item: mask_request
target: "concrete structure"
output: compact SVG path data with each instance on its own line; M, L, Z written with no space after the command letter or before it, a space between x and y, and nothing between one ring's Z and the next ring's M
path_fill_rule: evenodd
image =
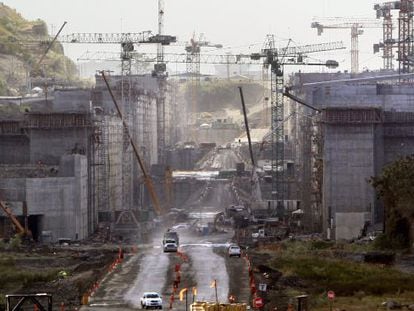
M134 217L139 218L141 211L152 211L143 184L142 176L125 131L108 91L100 76L97 76L97 85L93 90L75 89L61 89L48 94L48 98L10 98L0 99L0 109L8 112L0 114L0 166L5 167L0 172L0 193L5 200L11 202L27 202L31 227L36 233L36 238L40 239L42 231L50 233L49 240L55 240L59 238L84 239L95 231L99 221L110 221L114 224L122 224L121 214L127 211ZM129 76L126 83L125 77L115 76L108 77L111 88L120 106L131 135L149 172L151 164L157 163L157 128L156 103L158 88L156 78L146 76ZM175 110L170 97L167 101L165 121L168 144L175 144L177 137L172 129ZM16 212L19 216L19 203L14 203L17 207ZM67 226L60 223L67 221ZM67 157L74 157L73 161Z
M9 175L12 167L14 177L0 178L0 191L3 200L7 201L11 205L14 214L23 220L22 202L26 202L27 206L29 227L35 240L55 242L61 238L73 240L82 240L90 234L88 225L89 219L87 202L88 192L88 177L87 158L82 155L66 155L61 158L61 164L57 167L41 165L0 166L0 172L1 176ZM29 172L42 177L15 177L19 175L30 175Z
M364 84L324 84L303 89L298 93L306 102L323 110L322 115L316 116L307 108L296 107L301 114L308 114L307 119L311 116L312 121L306 121L300 115L295 121L298 127L305 124L310 135L297 138L303 148L299 150L298 165L303 169L300 181L308 192L301 194L306 210L313 215L314 220L319 217L324 231L330 238L341 239L352 239L358 237L366 221L372 224L383 222L383 208L368 180L372 176L380 174L383 167L402 156L414 153L414 107L411 103L414 99L414 95L411 84L388 84L365 81ZM323 81L349 78L349 74L296 74L295 82L301 84L308 82ZM321 210L319 215L314 214L319 211L314 204L317 191L319 186ZM379 75L381 73L363 73L359 77ZM317 167L321 158L323 166ZM315 127L317 119L321 127Z

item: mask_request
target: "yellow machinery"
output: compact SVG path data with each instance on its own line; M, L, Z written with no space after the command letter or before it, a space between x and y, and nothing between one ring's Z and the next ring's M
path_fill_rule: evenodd
M190 311L246 311L248 306L244 303L221 303L201 302L195 302L190 305Z
M12 222L18 234L22 234L24 237L28 237L31 238L32 234L30 230L27 228L27 224L26 223L24 227L14 215L9 207L7 207L5 202L1 201L0 202L0 206Z

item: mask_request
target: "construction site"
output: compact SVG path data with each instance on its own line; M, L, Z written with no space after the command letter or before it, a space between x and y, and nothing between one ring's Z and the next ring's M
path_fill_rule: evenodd
M183 44L164 30L165 3L158 0L158 28L155 34L149 31L137 33L59 33L41 41L45 49L37 68L54 44L98 47L101 52L81 54L79 69L93 73L93 86L84 86L48 76L35 76L35 66L28 73L24 93L0 97L0 237L6 245L18 235L22 238L23 252L44 247L51 249L62 258L55 262L57 269L71 271L74 281L78 272L90 271L79 252L99 261L93 271L72 296L65 282L45 287L71 306L83 305L82 310L137 310L142 292L155 291L164 297L163 308L186 311L188 306L175 302L180 288L198 287L198 301L235 302L251 304L254 309L283 310L294 304L297 311L325 310L310 298L313 293L300 280L281 277L265 263L271 251L283 249L276 243L287 240L316 240L325 243L353 243L386 231L387 208L370 180L381 175L386 166L414 154L414 39L414 0L404 0L366 5L373 18L315 18L309 26L320 36L329 31L344 30L351 35L351 47L341 41L301 45L276 46L275 35L267 35L260 49L249 53L220 53L223 46L196 35ZM380 29L383 36L372 43L375 56L383 60L382 67L375 70L360 70L358 43L367 27ZM163 253L160 248L163 232L172 228L180 234L177 257ZM351 70L339 71L335 53L349 48ZM247 262L226 256L229 243L239 244ZM3 294L34 293L32 283ZM329 52L331 59L320 61L309 56ZM171 53L167 49L178 44L184 45L183 53ZM181 74L168 74L172 65L186 68ZM120 46L121 53L104 52L107 45ZM217 67L216 74L205 73L202 69L205 65ZM142 46L156 46L157 53L139 51ZM414 273L414 258L403 266ZM206 305L194 304L191 310L209 310ZM323 70L297 70L298 66ZM245 310L246 305L237 305L234 310ZM213 279L216 293L208 287ZM75 261L70 264L65 261L69 256ZM295 295L285 288L295 288ZM1 293L9 287L0 287Z

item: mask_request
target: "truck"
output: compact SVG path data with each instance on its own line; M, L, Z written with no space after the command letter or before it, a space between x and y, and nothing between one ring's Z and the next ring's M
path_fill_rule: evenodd
M177 232L169 229L164 234L163 243L167 240L174 240L178 246L179 244L179 237Z
M163 242L162 240L163 246L164 253L165 252L177 252L179 244L179 238L178 233L169 229L164 233Z

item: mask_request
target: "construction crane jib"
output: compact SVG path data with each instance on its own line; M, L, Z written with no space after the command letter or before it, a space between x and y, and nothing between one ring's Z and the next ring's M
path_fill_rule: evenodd
M351 73L355 74L359 72L359 53L358 40L359 36L363 34L363 29L368 28L381 28L383 27L382 23L375 19L352 18L334 17L332 18L315 18L311 25L312 28L316 28L319 36L322 34L325 29L351 29Z

